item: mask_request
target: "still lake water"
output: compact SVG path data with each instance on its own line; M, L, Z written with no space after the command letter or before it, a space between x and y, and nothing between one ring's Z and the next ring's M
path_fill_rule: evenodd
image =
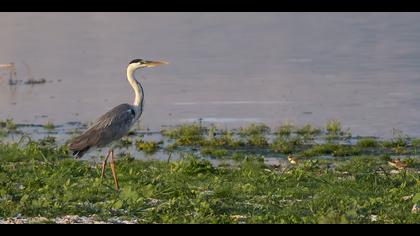
M413 136L420 136L420 13L9 13L1 12L0 17L0 64L15 62L18 80L26 80L32 76L36 79L46 78L47 84L8 86L8 72L0 69L0 119L13 118L18 122L43 124L49 121L60 124L70 121L89 122L119 103L132 102L133 94L126 80L125 67L134 58L169 60L169 65L145 70L136 74L143 83L145 91L145 110L140 124L155 131L164 125L195 121L199 118L231 128L251 122L264 122L274 127L285 121L292 121L300 125L307 122L322 127L329 119L338 119L356 135L391 136L393 127Z

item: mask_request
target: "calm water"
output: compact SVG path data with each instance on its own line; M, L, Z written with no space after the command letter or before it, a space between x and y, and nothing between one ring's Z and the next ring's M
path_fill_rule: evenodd
M60 124L70 121L89 122L114 106L126 102L132 102L133 95L125 76L125 69L128 62L133 58L160 59L169 61L170 65L142 71L136 75L142 79L146 94L146 102L141 124L154 130L166 125L192 121L202 118L208 122L215 122L224 127L236 127L251 122L265 122L274 127L287 120L302 124L306 122L322 127L328 119L338 119L355 134L387 137L392 134L392 128L397 128L410 135L420 136L420 40L420 13L7 13L1 12L0 17L0 64L12 62L16 64L18 79L25 80L32 76L37 79L44 78L49 82L42 85L31 86L27 85L8 86L8 72L0 69L0 119L12 118L21 123L45 123L49 121Z

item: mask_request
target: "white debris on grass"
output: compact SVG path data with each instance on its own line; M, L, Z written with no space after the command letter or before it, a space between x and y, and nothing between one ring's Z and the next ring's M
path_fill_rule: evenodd
M4 219L0 219L0 224L34 224L41 223L64 224L136 224L140 222L136 219L130 220L124 220L117 217L113 217L109 219L105 220L98 220L95 215L91 216L86 216L68 215L51 219L43 217L37 217L23 218L19 215L16 217Z
M420 205L418 204L414 204L412 209L412 213L420 213Z

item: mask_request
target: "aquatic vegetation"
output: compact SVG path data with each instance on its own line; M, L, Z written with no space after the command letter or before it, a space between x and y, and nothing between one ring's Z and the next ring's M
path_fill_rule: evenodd
M122 147L127 147L131 146L133 142L132 143L132 139L127 137L124 137L120 139L120 143Z
M258 135L254 135L247 138L247 144L252 146L259 147L264 147L268 146L268 141L266 137Z
M274 131L274 134L283 138L289 138L296 129L296 127L292 124L287 122L283 124Z
M152 154L156 152L159 146L159 144L158 142L150 141L137 140L135 143L136 148L140 151L144 151L147 154Z
M268 146L268 141L265 135L269 133L270 129L267 125L263 124L250 124L250 125L246 127L240 128L239 133L239 134L245 141L248 145L259 147L264 147Z
M375 148L379 146L379 143L376 139L372 138L363 138L358 140L356 145L361 148Z
M41 146L51 145L55 145L56 143L56 137L52 136L48 136L44 137L43 139L41 139L38 141Z
M132 136L136 135L136 132L134 130L130 130L127 134L127 136Z
M0 121L0 137L3 137L7 136L7 132L8 133L6 129L6 122L1 120Z
M8 136L7 135L7 131L1 128L0 129L0 138Z
M410 151L407 149L410 142L409 141L409 137L399 130L393 129L393 136L391 140L385 140L381 142L382 146L383 147L389 149L390 149L397 154L408 154Z
M226 156L228 152L226 149L218 149L202 147L200 151L203 156L209 156L215 158L220 158Z
M302 152L301 155L305 157L311 157L325 155L332 155L335 150L337 150L338 146L337 148L338 145L331 143L325 143L327 144L316 145Z
M6 121L4 121L0 120L0 129L3 128L4 128L10 131L13 131L17 129L16 123L12 120L14 119L6 119Z
M189 126L182 131L179 127L168 130L171 137L166 143L138 139L134 144L138 150L148 153L163 150L170 153L179 149L178 156L169 161L147 160L136 160L133 154L128 152L121 153L117 159L119 180L121 188L119 192L114 191L112 178L100 179L101 165L93 161L73 160L66 145L62 145L51 135L35 141L29 138L17 143L0 143L0 221L18 215L25 217L44 217L42 222L54 222L54 218L67 215L94 216L101 220L106 220L114 217L146 223L418 223L420 215L412 213L413 204L419 204L420 159L416 156L402 157L400 161L405 167L400 169L388 164L390 160L396 160L394 153L396 147L412 153L420 142L400 134L389 140L389 148L384 147L384 142L371 138L361 138L353 145L334 142L320 143L316 140L305 144L305 136L317 136L316 132L297 132L298 127L276 128L272 143L254 145L248 142L251 138L269 136L267 129L253 127L242 133L241 141L232 130L219 131L213 127L205 128L198 126L193 128ZM284 156L273 153L292 154L297 164L287 163ZM272 157L280 156L278 161L264 163L268 155ZM133 143L132 138L125 137L120 141L124 144ZM325 159L324 155L332 156Z
M414 155L418 154L417 153L417 148L419 148L420 146L420 139L416 138L411 140L411 144L414 150L412 151L414 151Z
M54 130L55 129L55 125L51 122L50 121L46 123L43 127L44 129L49 130Z
M270 146L273 151L285 154L289 154L296 151L296 150L304 145L306 141L313 139L315 134L316 134L320 131L316 129L311 126L307 124L300 128L296 127L290 123L286 123L281 126L274 131L275 137Z
M333 151L332 155L336 157L337 157L356 156L361 154L361 149L358 147L347 145L338 145L338 147Z
M383 146L386 147L396 148L397 147L405 147L408 145L409 141L409 137L401 131L396 129L393 129L393 136L391 140L389 141L387 141L387 140L383 142Z
M226 131L221 131L221 134L219 135L215 135L210 138L210 137L200 144L203 146L222 147L235 148L240 146L244 144L240 141L235 139L232 132L228 130L224 130Z
M341 134L342 132L342 126L340 121L338 120L331 120L327 122L326 126L326 130L328 134L332 134L337 136Z
M198 145L202 143L204 139L204 134L206 130L205 128L198 124L194 123L192 124L184 124L178 127L177 127L170 129L163 129L161 132L162 135L176 140L174 141L179 145Z
M306 150L301 153L301 155L307 157L311 157L325 155L330 155L339 157L340 156L350 156L359 155L361 152L360 148L354 146L348 145L342 145L331 143L324 143L326 144L315 145L309 149Z
M344 130L340 121L338 120L331 120L326 123L326 128L325 126L326 132L326 139L330 141L336 139L346 139L351 138L351 134L350 129L346 129Z
M270 132L270 128L266 125L262 123L261 124L257 124L253 123L245 127L240 128L239 131L239 135L242 136L246 137L247 136L261 136L269 133Z
M305 124L305 125L297 129L296 132L297 134L305 137L306 138L313 138L315 136L320 134L322 130L318 128L316 128L309 124Z
M164 147L164 150L169 153L174 152L178 147L179 146L175 143L171 143L173 144L169 144Z
M271 149L275 152L283 153L284 154L288 154L292 153L296 150L296 146L297 146L293 141L289 141L282 138L276 138L271 145Z
M234 152L236 153L231 153L233 154L229 157L233 160L240 163L245 163L247 162L252 164L252 163L256 164L261 167L264 162L264 156L260 155L249 154L241 152Z

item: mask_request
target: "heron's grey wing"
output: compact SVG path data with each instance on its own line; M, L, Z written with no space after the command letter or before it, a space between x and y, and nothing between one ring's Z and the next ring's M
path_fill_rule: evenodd
M132 125L136 115L135 111L131 105L127 104L121 104L108 112L102 116L86 131L81 135L75 138L69 145L69 149L76 153L81 152L82 154L87 151L90 147L99 146L103 146L108 144L115 140L117 140L122 137L128 132Z

